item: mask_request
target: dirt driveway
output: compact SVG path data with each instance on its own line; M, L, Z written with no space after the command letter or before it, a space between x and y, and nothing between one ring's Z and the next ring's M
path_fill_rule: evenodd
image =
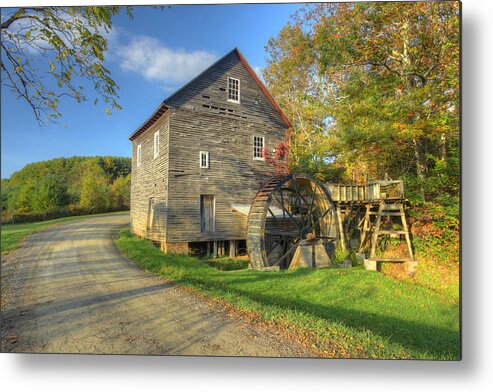
M116 230L129 222L129 214L118 214L84 219L36 233L26 239L22 247L2 258L2 285L7 284L7 291L2 290L1 350L9 352L147 354L158 355L193 355L295 357L315 356L300 345L261 325L236 316L188 291L171 285L140 270L119 254L113 243L112 237Z

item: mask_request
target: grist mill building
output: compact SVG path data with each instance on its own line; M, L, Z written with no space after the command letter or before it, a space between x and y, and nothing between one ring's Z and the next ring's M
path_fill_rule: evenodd
M164 252L188 253L193 247L215 253L235 255L238 248L244 248L248 209L257 192L273 170L262 156L263 149L272 150L278 141L284 140L290 123L238 49L234 49L162 102L151 116L128 137L132 144L131 226L133 233L158 243Z

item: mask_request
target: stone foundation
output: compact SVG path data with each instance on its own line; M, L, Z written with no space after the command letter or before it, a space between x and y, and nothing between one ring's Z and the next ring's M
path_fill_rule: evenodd
M365 259L363 264L364 268L364 269L368 270L377 271L377 261L373 260Z
M164 253L172 253L185 254L189 254L190 251L188 242L184 242L168 243L162 242L160 248Z
M302 240L296 250L290 265L289 267L290 269L300 267L306 268L310 268L331 267L332 265L329 257L322 242L319 240L316 239L312 240Z

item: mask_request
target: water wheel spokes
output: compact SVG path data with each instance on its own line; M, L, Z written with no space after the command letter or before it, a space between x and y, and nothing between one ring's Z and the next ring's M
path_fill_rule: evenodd
M277 266L288 268L296 249L301 241L309 236L320 238L327 242L336 240L337 233L334 237L332 226L332 219L335 214L335 210L328 190L314 178L305 174L296 174L283 177L275 178L265 184L257 194L250 208L247 232L247 248L252 266L258 268Z

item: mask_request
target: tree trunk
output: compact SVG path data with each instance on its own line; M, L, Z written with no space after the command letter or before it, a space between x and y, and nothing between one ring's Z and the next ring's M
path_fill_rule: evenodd
M416 174L420 181L420 192L423 202L426 202L425 195L424 185L424 180L426 176L427 169L426 158L426 147L424 138L413 138L415 160L416 162Z
M442 133L440 138L439 151L439 160L444 161L446 158L447 153L446 146L446 141L447 141L445 133Z

